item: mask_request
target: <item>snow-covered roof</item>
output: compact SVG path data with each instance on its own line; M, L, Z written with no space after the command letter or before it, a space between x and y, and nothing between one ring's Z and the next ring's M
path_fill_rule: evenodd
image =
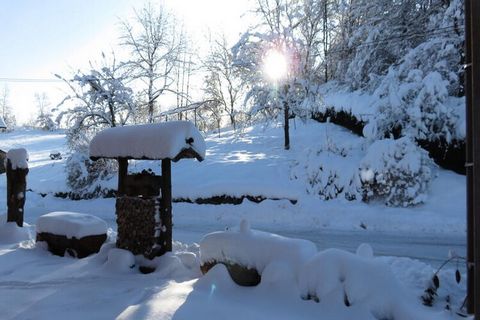
M6 129L7 127L5 122L2 116L0 116L0 129Z
M200 161L204 160L206 147L205 142L201 134L195 126L190 121L173 121L161 123L127 126L111 128L102 131L93 138L90 144L90 158L94 160L101 158L117 158L140 159L155 160L170 159L177 161L183 158L195 158Z

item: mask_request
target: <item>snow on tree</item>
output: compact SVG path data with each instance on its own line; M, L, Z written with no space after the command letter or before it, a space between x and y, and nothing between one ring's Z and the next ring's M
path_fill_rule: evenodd
M125 125L135 111L132 88L127 87L124 83L128 76L124 69L117 63L114 54L110 61L102 52L102 66L96 67L91 63L91 69L88 73L79 72L70 80L58 75L56 76L65 81L71 92L58 106L68 106L67 110L62 111L57 118L57 122L65 121L69 128L67 132L67 141L70 149L75 151L67 161L68 183L73 191L87 190L98 179L104 178L112 174L116 167L115 163L107 160L103 160L92 163L88 156L88 145L95 133L105 128Z
M47 94L44 92L40 93L35 93L34 98L35 96L36 105L39 113L34 123L36 127L46 131L51 131L56 129L57 125L53 119L51 112L49 109L50 103Z
M81 138L82 141L69 141L75 149L75 144L81 143L84 147L88 147L88 142L94 133L104 128L109 127L122 126L128 121L131 115L135 110L132 96L133 92L131 88L127 87L124 83L128 76L117 62L113 54L111 61L108 61L106 55L102 53L102 66L96 67L90 62L91 70L86 73L80 71L70 80L58 75L56 76L64 81L72 92L59 105L59 107L67 105L68 109L61 112L57 118L58 122L65 121L69 126L69 132L78 133L71 138Z
M134 22L123 21L122 26L123 34L121 38L121 44L131 51L130 60L125 63L125 67L131 70L131 75L142 88L140 94L141 101L144 101L139 105L139 109L146 108L148 116L148 122L152 123L154 121L155 109L158 104L158 100L163 94L168 92L178 94L173 88L175 81L175 70L180 60L180 55L184 46L184 36L177 26L178 22L174 18L174 16L161 5L157 11L151 4L148 4L139 11L135 12Z
M3 119L4 123L7 128L7 130L13 130L13 129L16 125L16 119L14 114L13 114L9 99L10 95L9 87L5 86L4 86L2 91L0 93L0 108L1 116Z
M204 84L203 90L207 100L211 100L220 106L227 115L235 131L237 126L238 105L243 89L243 85L233 64L233 56L226 41L225 34L216 40L210 39L211 46L209 53L204 63L204 67L207 73Z
M304 117L309 115L309 109L317 103L317 94L318 84L315 77L318 66L316 59L318 60L316 36L320 27L318 24L309 24L310 20L304 19L306 9L311 2L304 5L302 1L259 0L255 11L259 24L251 30L243 34L232 50L234 57L234 64L239 68L241 76L249 88L244 102L251 105L253 113L261 113L271 118L276 118L283 112L285 135L285 148L289 150L289 118L293 115ZM266 76L265 63L272 60L276 62L267 69L285 68L285 75L281 75L274 79L270 79ZM304 36L309 37L307 42ZM272 55L278 58L272 59Z

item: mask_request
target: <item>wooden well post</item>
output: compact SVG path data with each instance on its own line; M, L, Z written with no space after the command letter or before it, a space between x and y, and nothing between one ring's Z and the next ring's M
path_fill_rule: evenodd
M141 254L150 259L164 254L172 250L172 175L171 171L172 163L184 159L196 159L203 162L206 153L205 142L202 135L192 123L187 121L175 121L162 123L109 128L97 134L90 143L90 159L95 160L103 158L118 160L118 185L116 201L116 214L118 230L116 247L130 251L135 255ZM161 175L157 175L150 170L145 170L139 173L128 173L128 160L138 160L161 161Z
M7 179L7 222L16 222L19 227L23 227L24 213L24 207L26 195L26 177L28 173L29 169L27 168L17 168L13 169L10 159L7 159L6 175Z
M117 247L129 250L136 254L142 254L148 258L152 258L163 255L167 252L172 251L172 202L171 179L171 159L165 159L161 160L161 176L150 174L141 173L128 175L128 159L124 158L118 158L118 185L116 211L118 228Z

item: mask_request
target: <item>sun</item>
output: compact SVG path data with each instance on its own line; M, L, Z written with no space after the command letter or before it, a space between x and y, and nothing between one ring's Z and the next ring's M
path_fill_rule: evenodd
M273 50L268 51L264 58L263 65L263 71L271 80L276 81L283 79L287 76L288 68L288 63L286 58L284 54L279 51L275 49L271 49Z

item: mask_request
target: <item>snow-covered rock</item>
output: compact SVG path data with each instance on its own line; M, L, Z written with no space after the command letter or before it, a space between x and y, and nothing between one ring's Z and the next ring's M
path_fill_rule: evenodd
M95 216L87 214L70 212L53 212L41 216L37 219L36 228L37 233L49 233L57 235L63 235L69 238L75 238L79 239L87 236L98 235L107 233L107 225L105 221Z
M195 126L190 121L173 121L163 123L126 126L121 127L109 128L98 133L92 140L90 144L90 157L94 158L117 158L121 157L139 159L147 159L156 160L169 158L176 161L183 151L190 153L201 162L205 157L206 147L205 142L201 134Z

